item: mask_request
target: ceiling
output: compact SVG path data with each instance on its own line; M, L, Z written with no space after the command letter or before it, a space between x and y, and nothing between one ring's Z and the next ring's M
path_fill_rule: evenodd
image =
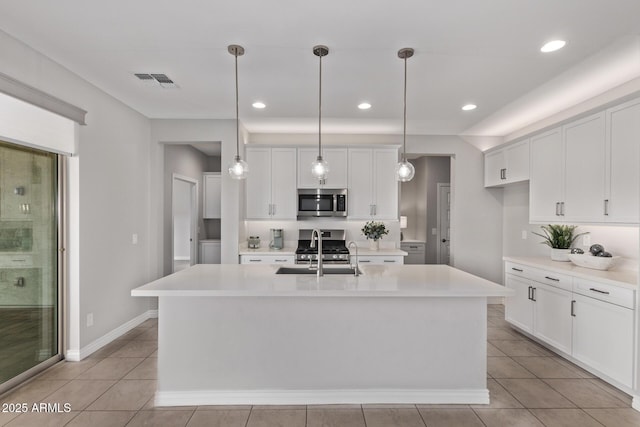
M397 56L398 48L413 47L417 53L408 60L408 132L414 134L508 134L524 123L509 122L508 105L526 108L525 95L561 74L584 65L586 58L640 32L640 0L471 0L407 1L364 0L308 2L296 0L175 1L153 0L90 2L83 0L34 0L26 1L0 0L0 28L61 64L149 118L234 118L234 57L227 52L227 44L240 43L247 51L239 60L240 118L249 132L317 132L318 58L312 54L312 46L325 43L331 51L323 60L323 131L330 133L402 133L403 62ZM177 90L141 83L133 73L165 73L178 84ZM568 45L558 52L543 54L538 50L547 40L565 39ZM479 105L475 111L463 112L460 107L469 102ZM258 111L250 106L257 99L267 104L267 108ZM538 111L526 121L541 120L549 111ZM361 101L369 101L374 107L364 111L356 108ZM587 80L580 84L587 92L591 86ZM503 127L482 126L490 122Z

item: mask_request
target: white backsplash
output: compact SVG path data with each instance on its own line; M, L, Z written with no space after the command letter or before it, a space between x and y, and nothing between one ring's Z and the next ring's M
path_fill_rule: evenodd
M310 219L308 220L302 220L266 221L262 220L258 221L245 221L245 232L246 236L259 236L263 247L268 244L271 238L270 230L274 228L279 228L284 230L285 247L296 247L298 238L298 230L318 228L323 229L345 229L346 233L346 242L354 241L360 246L367 245L366 238L361 234L361 229L367 221L365 220L358 221L338 219ZM399 248L400 244L400 234L399 221L394 221L386 220L382 221L389 230L389 234L383 237L380 241L380 248ZM242 244L247 242L239 242Z

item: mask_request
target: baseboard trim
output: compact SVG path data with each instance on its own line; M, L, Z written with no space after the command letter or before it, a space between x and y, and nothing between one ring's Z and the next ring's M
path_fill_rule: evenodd
M80 349L67 349L65 352L65 359L69 361L80 361L109 343L123 335L132 329L138 326L145 321L151 318L158 318L158 309L153 310L149 310L136 317L114 329L101 337L95 340L86 346Z
M489 393L488 389L439 390L435 389L413 390L391 389L378 389L374 390L225 390L181 391L156 391L154 402L156 406L250 405L285 405L308 404L489 404Z
M633 395L632 404L632 408L636 410L636 411L640 411L640 396L638 395Z

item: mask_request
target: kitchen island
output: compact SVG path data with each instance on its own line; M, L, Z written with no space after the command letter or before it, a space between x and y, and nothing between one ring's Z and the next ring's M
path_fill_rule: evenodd
M197 265L132 290L132 296L159 297L158 383L155 401L158 406L254 404L444 403L477 404L489 403L486 376L487 297L510 296L514 291L445 265L379 265L361 266L362 274L357 277L350 275L279 275L275 265Z

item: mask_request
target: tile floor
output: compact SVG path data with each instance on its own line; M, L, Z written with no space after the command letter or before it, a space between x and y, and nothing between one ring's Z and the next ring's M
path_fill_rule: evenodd
M491 305L488 311L488 387L491 393L491 405L383 405L198 407L154 408L153 402L156 374L157 320L149 320L81 362L62 362L49 369L33 380L10 394L0 397L0 402L32 402L71 403L72 412L56 414L31 412L23 414L0 413L0 426L33 426L42 427L65 426L110 427L126 426L181 427L211 426L228 427L416 427L509 426L588 427L593 426L640 427L640 413L630 408L631 398L574 365L563 360L511 329L504 320L503 306Z

